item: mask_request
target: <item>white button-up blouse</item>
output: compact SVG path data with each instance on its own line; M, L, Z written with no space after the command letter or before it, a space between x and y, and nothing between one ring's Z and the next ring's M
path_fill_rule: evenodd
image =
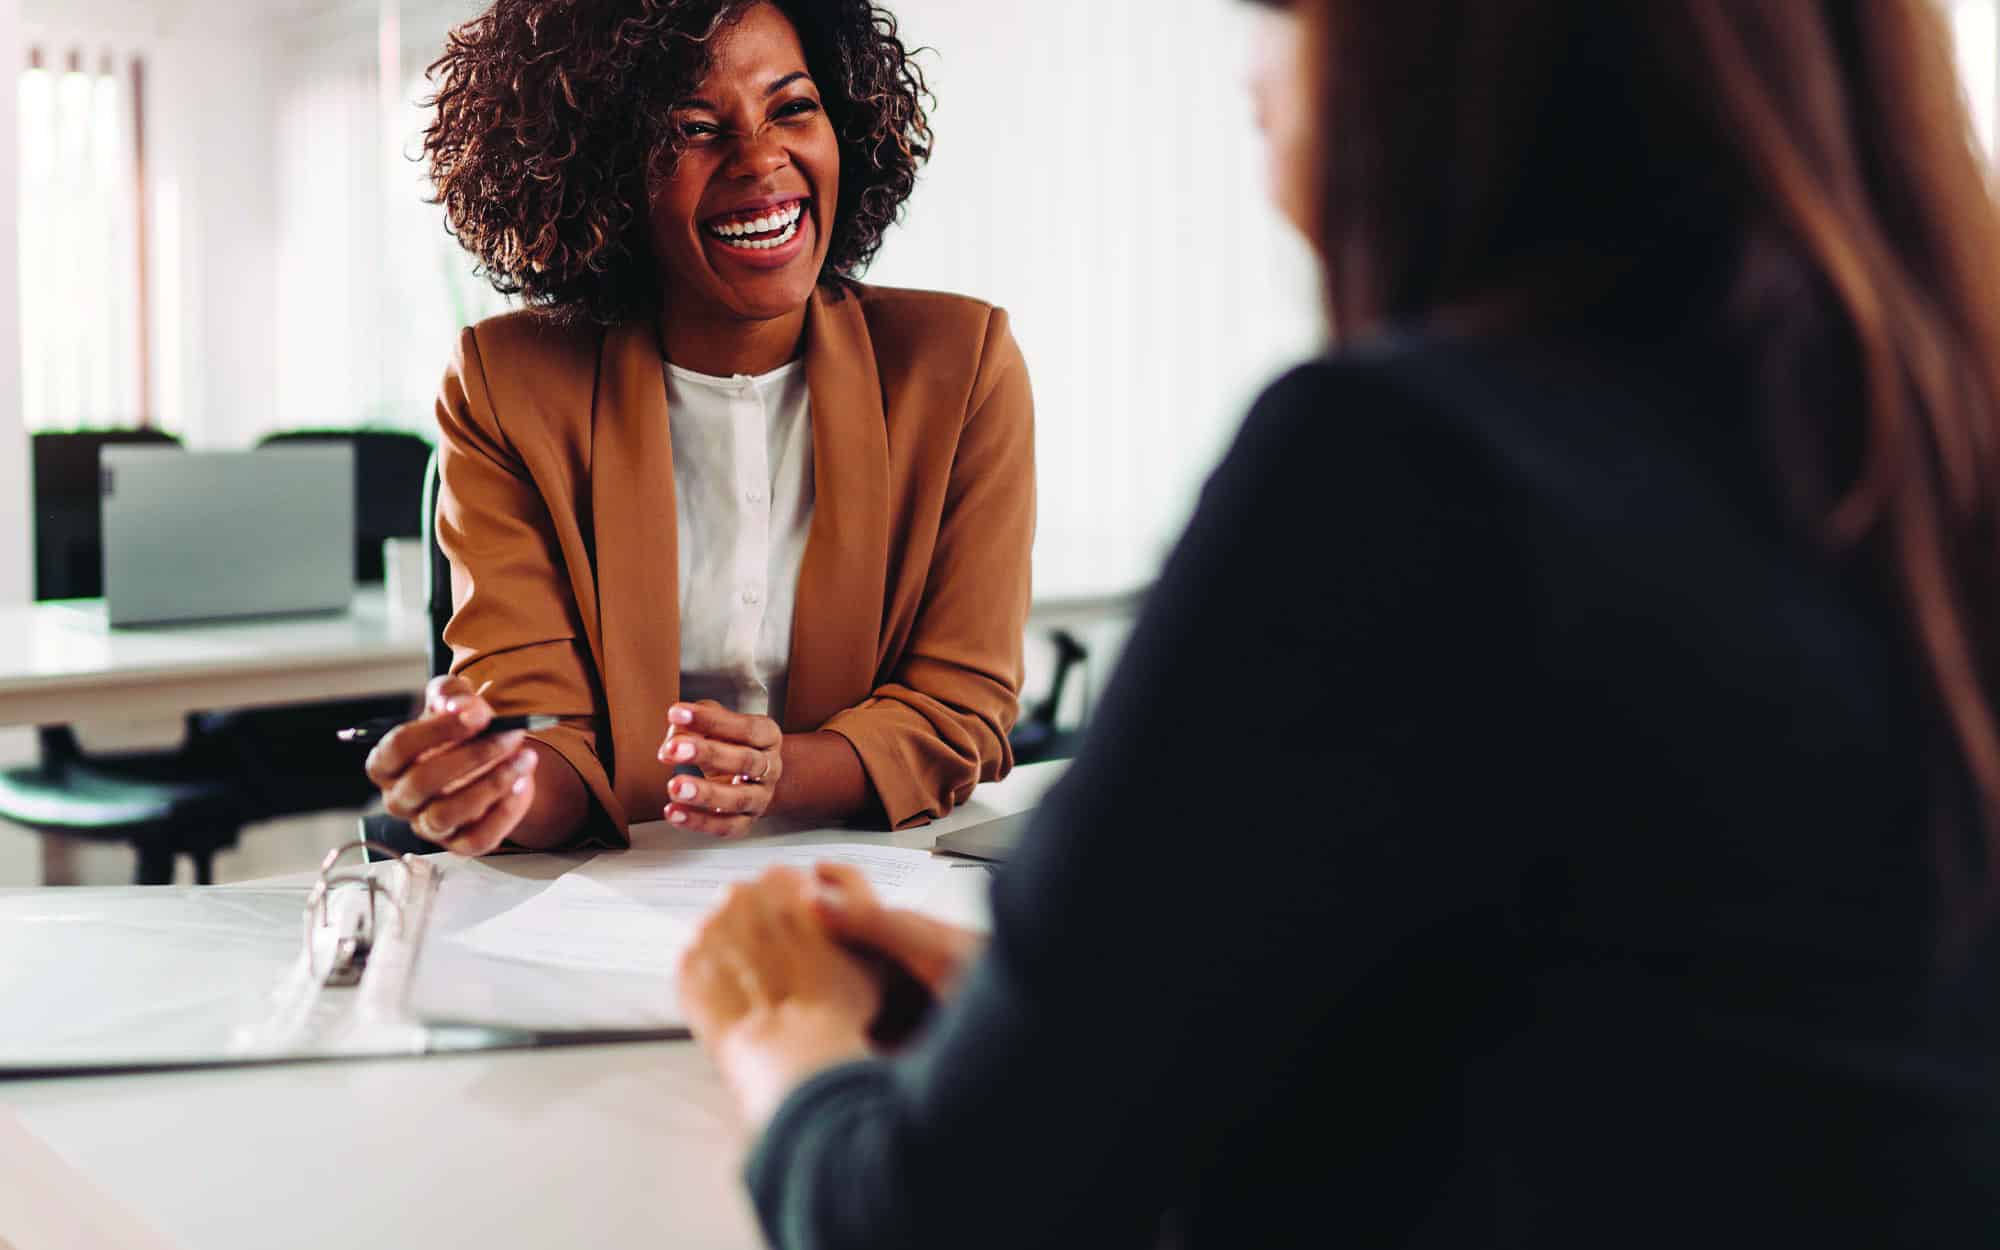
M814 506L813 454L807 372L801 359L762 376L710 377L668 364L665 371L677 514L682 700L713 699L734 711L777 718L783 715L796 588Z

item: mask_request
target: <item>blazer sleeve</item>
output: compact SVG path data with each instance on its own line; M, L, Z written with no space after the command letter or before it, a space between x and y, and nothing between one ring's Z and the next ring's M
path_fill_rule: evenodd
M823 728L844 736L857 751L892 829L921 824L948 813L982 782L1003 778L1014 764L1008 734L1017 719L1023 666L1023 643L1031 596L1031 563L1036 511L1032 397L1027 368L1001 309L992 313L949 478L929 574L909 643L885 680L866 700L832 717Z
M498 714L554 714L561 723L530 737L563 758L584 782L597 808L578 840L623 845L626 824L599 747L605 707L567 572L555 513L496 411L474 330L466 329L444 380L437 408L441 483L435 520L439 543L450 562L454 613L443 635L453 654L451 671L479 688Z

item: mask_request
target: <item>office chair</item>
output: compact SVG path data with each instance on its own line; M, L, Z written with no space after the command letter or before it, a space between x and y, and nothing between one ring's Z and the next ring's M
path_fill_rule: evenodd
M201 719L203 730L228 750L238 771L249 780L255 820L365 806L376 793L361 770L357 752L334 738L340 728L375 719L408 717L415 708L410 696L398 695L207 713ZM353 447L355 454L355 571L357 583L382 582L384 574L382 547L384 538L421 538L426 528L419 514L432 447L418 435L391 431L298 430L273 433L260 441L259 447L331 442Z
M353 447L355 458L355 580L362 585L384 581L383 540L390 538L416 538L423 532L416 508L423 493L431 454L430 442L417 435L398 431L307 429L272 433L259 441L260 448L291 444L335 444Z
M85 751L68 725L40 727L36 766L0 772L0 818L39 833L131 844L136 854L136 884L171 884L176 858L186 854L193 862L197 882L211 883L213 853L233 845L246 817L245 795L236 779L217 767L212 748L191 716L184 744L170 751L94 755ZM99 453L104 446L137 444L180 445L171 435L149 430L36 433L32 443L32 486L35 510L35 578L37 599L95 598L103 593Z
M1009 736L1016 764L1028 764L1073 757L1081 741L1083 729L1061 730L1057 724L1069 678L1078 664L1087 660L1089 651L1069 630L1055 629L1049 635L1056 649L1055 666L1048 695L1027 707L1025 714Z

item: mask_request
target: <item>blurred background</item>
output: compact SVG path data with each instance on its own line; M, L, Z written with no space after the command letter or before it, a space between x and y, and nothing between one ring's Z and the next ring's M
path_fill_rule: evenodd
M153 426L196 448L243 448L278 429L374 427L431 435L434 392L458 327L505 308L446 233L413 155L424 120L425 72L450 26L478 10L469 0L0 0L0 63L18 66L18 87L0 102L0 238L0 340L0 564L0 597L30 585L27 431ZM936 94L937 155L868 280L969 293L1009 309L1037 390L1040 491L1037 591L1116 595L1145 585L1249 399L1284 364L1315 351L1320 328L1310 256L1265 204L1263 167L1244 85L1254 10L1230 0L892 0ZM1971 103L1990 151L2000 95L2000 0L1939 0L1949 7ZM0 837L0 884L30 883L28 839ZM1075 697L1084 701L1117 650L1115 624L1093 638L1093 661ZM225 877L290 867L282 837L243 841L277 847L274 861L224 859ZM33 755L32 731L0 731L0 762ZM329 840L324 824L297 830L308 855Z
M243 445L276 426L376 424L428 434L437 382L459 326L504 308L445 233L414 154L424 120L425 72L450 24L478 10L459 0L22 0L24 63L19 98L23 414L29 429L149 421L198 446ZM1313 346L1313 288L1303 247L1269 214L1241 71L1250 11L1227 0L1104 0L995 7L966 0L903 0L893 6L936 91L937 156L869 280L971 293L1009 308L1032 369L1042 415L1042 554L1063 579L1130 573L1176 527L1192 484L1261 378Z

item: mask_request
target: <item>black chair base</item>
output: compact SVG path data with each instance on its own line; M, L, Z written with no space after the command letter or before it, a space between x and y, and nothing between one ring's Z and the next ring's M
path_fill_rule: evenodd
M174 883L178 853L170 848L143 845L136 847L136 862L133 884L142 886L170 885ZM213 854L205 852L188 852L194 868L194 884L203 886L214 885Z
M197 714L194 729L203 742L208 763L215 773L235 777L256 820L368 806L379 793L363 772L367 750L337 741L337 730L375 719L406 719L421 710L421 701L409 695Z
M1020 725L1010 737L1016 766L1073 758L1081 747L1084 735L1082 730L1058 730L1040 722Z
M214 836L191 837L184 843L178 839L156 840L150 837L123 838L97 829L68 829L54 826L38 827L23 827L43 836L71 837L81 841L100 842L122 841L132 846L135 858L132 885L161 886L174 884L178 859L184 854L192 864L194 885L214 885L214 856L217 851L231 849L237 842L233 832L215 846L200 845Z
M197 884L212 884L214 852L234 846L245 818L235 792L220 784L198 781L171 781L128 774L112 768L73 760L57 765L0 772L0 819L34 832L97 842L122 842L132 846L136 856L134 882L143 885L172 884L176 860L184 854L193 862Z
M1049 635L1055 650L1055 669L1047 696L1026 708L1023 717L1009 736L1016 765L1072 758L1081 744L1083 729L1060 729L1056 726L1072 671L1088 660L1088 650L1080 640L1068 630L1056 629Z

